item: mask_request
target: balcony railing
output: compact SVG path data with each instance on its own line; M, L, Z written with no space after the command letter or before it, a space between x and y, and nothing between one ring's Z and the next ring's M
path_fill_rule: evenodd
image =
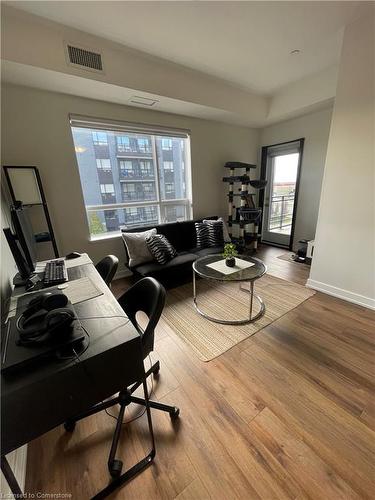
M153 171L148 171L134 170L132 171L120 170L120 180L140 180L147 179L154 180L155 176Z
M136 215L125 215L124 222L127 227L136 226L134 227L145 225L158 224L158 217L157 212L156 214L150 215L134 214Z
M103 184L111 184L113 183L113 179L112 170L110 169L105 169L97 168L98 178L100 183Z
M118 144L117 147L117 152L120 154L135 154L139 155L146 154L151 154L152 152L152 148L151 146L143 148L141 147L135 148L123 146Z
M103 203L108 204L110 204L115 203L116 199L115 194L106 193L102 193L101 195Z
M123 192L123 200L124 202L129 201L156 201L156 193L154 192L149 192L137 191L135 192Z
M190 199L184 199L165 200L157 202L154 197L153 201L143 200L128 200L119 203L92 205L86 205L87 215L89 220L91 236L96 239L104 237L108 232L115 233L117 220L118 220L117 234L120 234L120 229L123 228L149 226L167 222L187 220L191 218ZM109 217L108 224L104 213L110 210L116 215Z
M269 230L273 231L278 230L284 230L292 225L294 202L295 196L293 193L288 195L276 195L271 197L271 211L269 223Z

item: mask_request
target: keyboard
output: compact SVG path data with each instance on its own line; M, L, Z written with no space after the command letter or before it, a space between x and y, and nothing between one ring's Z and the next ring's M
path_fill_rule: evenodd
M68 281L68 276L67 271L64 260L56 260L47 262L43 278L43 282L45 286L49 286L59 284Z

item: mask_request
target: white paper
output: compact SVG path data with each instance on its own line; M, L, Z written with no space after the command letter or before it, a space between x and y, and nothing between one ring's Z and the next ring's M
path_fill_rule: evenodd
M239 271L253 266L255 265L254 263L235 257L236 263L234 267L228 267L225 263L225 259L220 260L216 262L209 264L207 264L207 267L209 267L223 274L228 275Z

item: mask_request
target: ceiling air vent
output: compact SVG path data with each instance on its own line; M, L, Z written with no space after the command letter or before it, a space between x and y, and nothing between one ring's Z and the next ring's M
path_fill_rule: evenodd
M82 67L86 69L98 71L103 71L103 68L101 54L88 50L75 46L68 44L67 46L67 50L69 61L72 64Z
M134 96L129 99L129 103L130 103L143 106L150 107L154 106L157 102L160 102L157 100L139 96Z

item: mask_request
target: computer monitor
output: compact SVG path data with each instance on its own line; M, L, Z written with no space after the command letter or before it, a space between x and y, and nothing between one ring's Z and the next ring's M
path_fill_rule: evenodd
M16 207L11 207L11 220L12 222L14 235L18 240L28 266L31 272L35 272L35 267L37 260L37 255L36 242L32 226L26 209L20 204Z
M20 244L17 237L13 234L10 228L4 228L3 231L6 238L19 272L19 276L16 276L15 281L21 284L25 283L32 273L32 271L29 266L25 258Z

